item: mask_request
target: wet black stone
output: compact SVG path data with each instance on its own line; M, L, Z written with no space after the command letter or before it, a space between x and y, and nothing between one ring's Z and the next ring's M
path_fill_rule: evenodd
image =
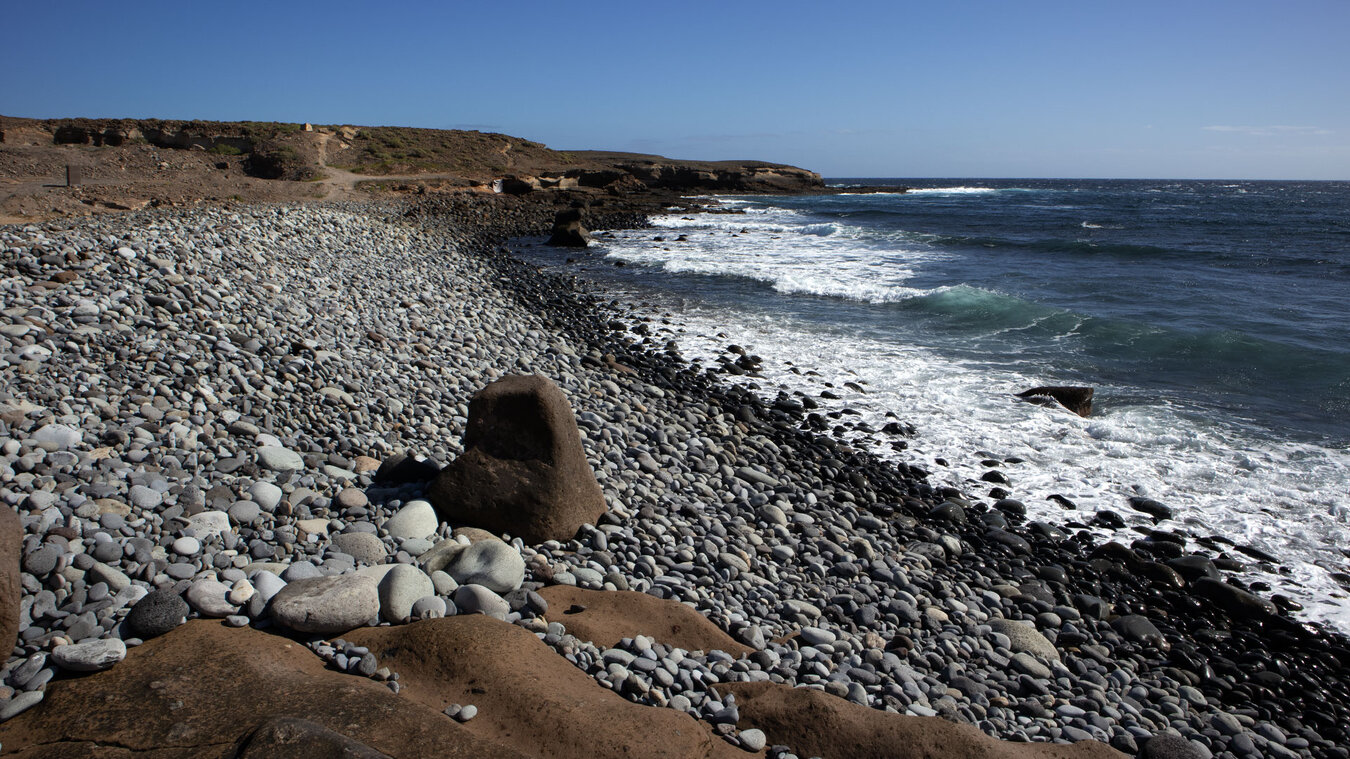
M1121 529L1126 527L1126 523L1120 515L1110 510L1103 510L1098 512L1091 520L1091 524L1112 529Z
M1024 517L1026 513L1026 506L1020 501L1009 498L999 499L994 505L994 508L1001 512L1010 516Z
M1137 511L1148 514L1157 520L1170 519L1173 515L1173 510L1169 507L1153 499L1135 496L1128 499L1130 506Z
M1063 495L1053 494L1046 499L1056 503L1066 509L1073 510L1077 509L1076 503Z
M1203 577L1217 579L1221 576L1219 570L1209 558L1197 555L1189 555L1168 560L1167 565L1183 576L1188 582L1192 582Z

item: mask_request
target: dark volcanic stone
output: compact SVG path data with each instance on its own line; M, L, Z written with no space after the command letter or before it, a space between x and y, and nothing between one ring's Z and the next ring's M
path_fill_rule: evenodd
M143 639L150 639L166 633L182 624L190 610L188 605L172 587L163 587L148 594L135 604L127 616L126 623L131 632Z
M967 516L963 507L959 504L953 501L946 501L932 509L929 516L934 519L949 522L955 524L967 524Z
M1139 754L1140 759L1206 759L1202 753L1186 739L1174 733L1161 733L1148 740Z
M1138 643L1155 646L1165 651L1170 647L1164 636L1151 621L1140 615L1126 615L1111 621L1111 627L1128 640Z
M1017 397L1037 402L1038 400L1051 399L1067 409L1083 417L1090 416L1092 408L1093 388L1072 386L1044 386L1030 389L1017 394Z
M1236 617L1251 615L1263 616L1277 614L1277 608L1273 602L1249 592L1215 579L1202 578L1193 583L1193 590L1195 595L1212 601L1226 612Z
M1114 529L1120 529L1125 527L1126 523L1116 512L1109 510L1101 510L1092 518L1092 524Z
M1170 519L1173 515L1173 510L1169 507L1153 499L1135 496L1129 498L1129 503L1131 507L1137 511L1148 514L1157 520Z
M1189 582L1194 582L1201 578L1207 577L1213 579L1220 579L1220 573L1213 561L1206 557L1198 555L1187 555L1168 560L1167 565L1179 573Z
M540 376L510 375L487 386L470 400L463 454L442 471L429 491L429 497L441 518L452 523L472 525L517 536L532 544L552 539L568 541L583 524L593 524L606 510L603 494L581 446L576 419L564 394L552 381Z

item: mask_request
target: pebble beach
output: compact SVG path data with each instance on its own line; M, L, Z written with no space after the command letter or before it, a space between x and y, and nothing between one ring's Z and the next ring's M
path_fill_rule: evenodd
M802 397L766 394L685 361L661 318L511 256L508 238L545 232L554 208L487 196L476 200L194 208L0 227L0 501L18 524L17 639L0 683L0 752L28 751L5 730L43 713L46 693L130 664L138 647L197 618L290 637L334 670L399 694L410 677L359 635L422 620L481 614L526 631L602 688L631 702L691 715L731 750L781 757L817 755L750 726L735 693L756 682L810 689L881 713L943 719L1016 744L1098 742L1125 755L1188 757L1350 757L1350 641L1231 581L1223 559L1184 552L1179 537L1155 530L1127 545L1029 520L1020 500L932 485L921 468L882 460L813 425ZM508 375L541 375L565 395L608 511L569 539L537 542L442 520L429 500L429 479L462 453L471 398ZM640 594L696 611L720 636L686 647L649 634L583 635L565 612L602 606L581 591ZM467 702L447 705L443 714L466 727L486 722L489 707ZM640 211L590 219L591 226L634 226Z

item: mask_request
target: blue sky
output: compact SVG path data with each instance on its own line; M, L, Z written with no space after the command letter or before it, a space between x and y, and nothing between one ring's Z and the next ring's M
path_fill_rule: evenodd
M116 116L396 125L500 131L566 149L591 148L653 152L681 158L773 160L805 166L829 176L1289 178L1350 180L1350 1L1172 0L1168 2L793 2L574 3L364 2L203 4L152 0L115 6L71 0L63 3L14 3L3 12L6 43L0 47L0 114L31 117Z

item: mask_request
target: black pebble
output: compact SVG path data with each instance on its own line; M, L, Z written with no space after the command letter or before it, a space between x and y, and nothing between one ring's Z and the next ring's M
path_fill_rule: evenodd
M164 587L151 592L135 604L127 616L126 623L133 634L143 639L149 639L167 633L183 623L190 607L172 587Z

